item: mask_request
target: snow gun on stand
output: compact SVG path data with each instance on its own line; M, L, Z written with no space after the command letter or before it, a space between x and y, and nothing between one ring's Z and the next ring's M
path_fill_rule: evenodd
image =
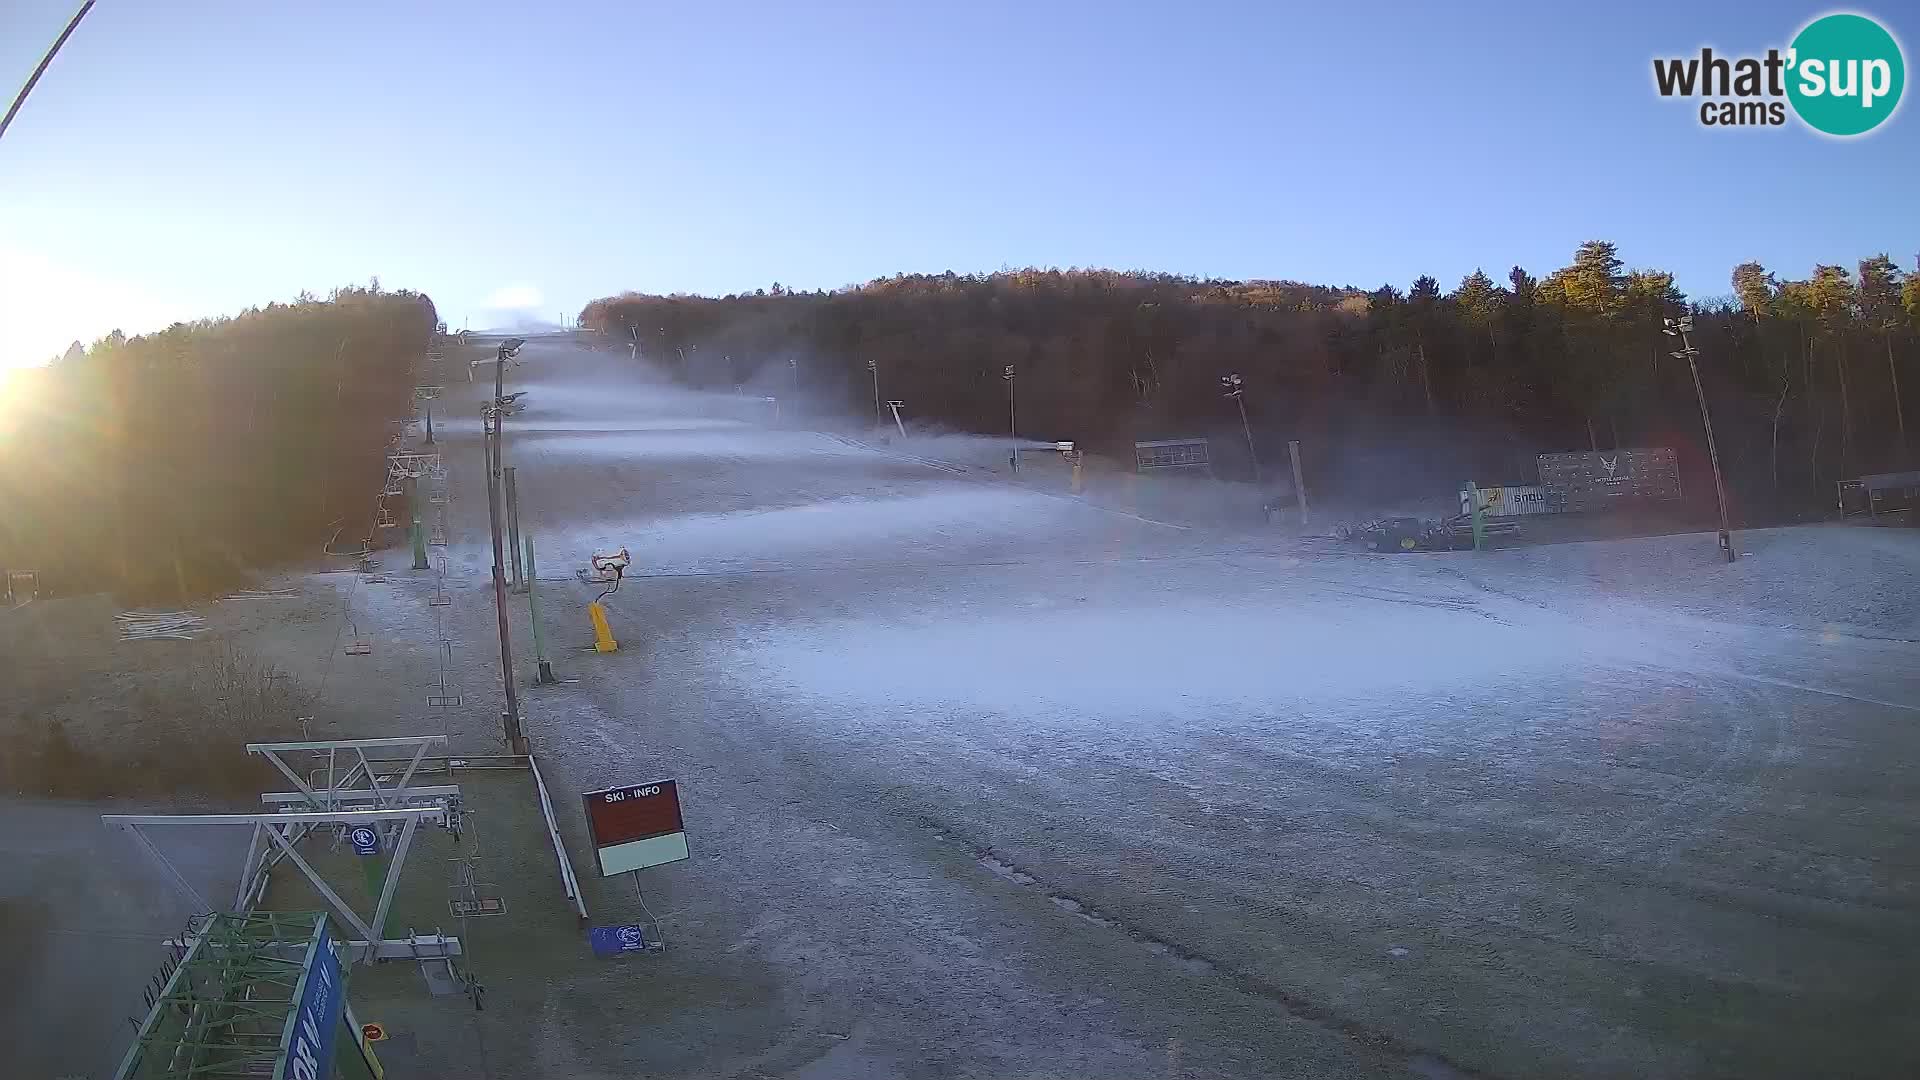
M605 586L589 605L588 612L593 631L595 651L605 653L617 652L618 642L613 637L602 600L619 588L631 558L626 548L622 547L615 552L607 553L594 552L590 557L590 570L579 571L579 576L583 582Z

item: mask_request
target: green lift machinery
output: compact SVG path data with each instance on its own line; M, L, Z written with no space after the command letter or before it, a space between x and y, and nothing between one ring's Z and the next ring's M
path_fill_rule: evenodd
M145 994L150 1007L114 1080L187 1080L191 1078L271 1078L275 1080L379 1080L383 1073L346 1000L346 973L324 912L212 914L195 921L181 939L169 943L174 952Z

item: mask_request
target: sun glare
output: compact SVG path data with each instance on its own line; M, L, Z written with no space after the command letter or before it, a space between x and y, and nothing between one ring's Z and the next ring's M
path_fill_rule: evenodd
M12 368L0 367L0 451L6 450L11 444L15 433L22 425L40 384L44 381L45 371L38 368Z

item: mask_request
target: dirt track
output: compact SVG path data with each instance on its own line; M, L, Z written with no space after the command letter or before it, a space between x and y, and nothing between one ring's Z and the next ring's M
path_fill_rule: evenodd
M1914 535L1813 529L1748 535L1752 558L1717 566L1710 535L1481 556L1356 557L1214 522L1154 521L1011 485L977 462L958 470L817 433L736 422L739 405L649 385L622 362L536 341L510 379L529 404L507 429L563 686L526 692L531 729L564 814L578 818L567 792L670 775L681 779L695 859L643 876L672 948L617 965L565 950L494 960L483 1036L419 1047L446 1075L691 1076L1907 1076L1920 1064L1901 1027L1916 1005L1915 655L1913 594L1892 598L1920 562ZM444 611L469 709L431 717L476 749L492 739L491 624L478 441L471 421L480 390L458 383L439 446L454 467L453 606L428 609L423 579L356 587L385 648L367 665L334 671L321 731L424 724L434 611ZM620 652L584 654L586 589L569 576L595 547L630 548L635 574L610 601ZM613 881L590 898L611 916L627 902Z

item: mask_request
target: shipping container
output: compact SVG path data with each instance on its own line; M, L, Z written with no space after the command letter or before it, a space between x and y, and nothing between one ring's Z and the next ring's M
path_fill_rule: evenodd
M1563 510L1563 501L1557 493L1542 485L1478 486L1482 512L1489 517L1511 517L1557 513ZM1460 512L1469 515L1473 510L1472 489L1463 488L1460 492Z

